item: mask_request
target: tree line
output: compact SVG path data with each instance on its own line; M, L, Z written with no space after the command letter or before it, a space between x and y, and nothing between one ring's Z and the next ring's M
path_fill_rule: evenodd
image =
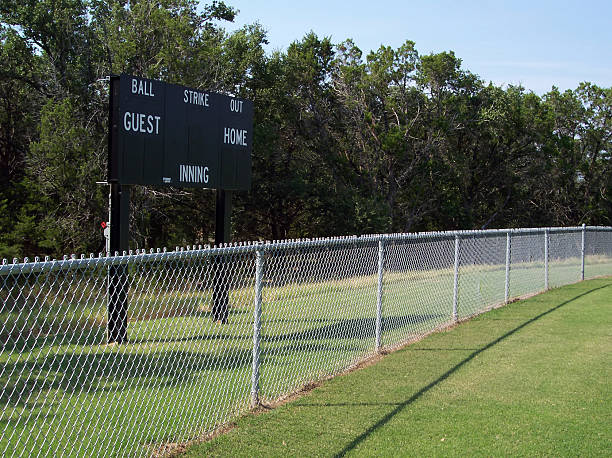
M541 96L518 86L500 87L486 82L465 68L453 51L421 55L411 40L396 49L384 45L365 56L350 39L338 44L310 32L283 51L265 52L266 32L258 23L227 33L224 22L234 20L238 11L220 1L202 5L192 0L0 0L0 257L103 251L104 243L100 222L108 216L108 188L95 182L106 181L108 94L108 75L124 73L252 99L255 105L252 190L233 194L233 232L235 240L275 239L371 233L612 223L612 163L611 158L612 90L586 82L564 93L555 88ZM132 187L132 247L143 248L210 242L214 234L214 190Z

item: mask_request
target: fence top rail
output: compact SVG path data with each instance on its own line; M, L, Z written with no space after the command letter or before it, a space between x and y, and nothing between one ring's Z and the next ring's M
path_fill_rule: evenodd
M421 240L430 240L453 239L457 237L485 237L510 234L554 233L580 232L584 229L591 231L612 232L612 226L578 226L571 227L527 228L478 230L467 230L432 232L376 234L324 238L242 242L220 246L198 246L176 247L175 251L161 250L138 250L120 253L101 253L97 255L65 256L59 260L46 257L42 260L35 256L33 263L27 257L21 262L14 258L11 264L4 258L0 267L0 275L21 274L46 271L65 270L81 270L101 265L109 266L133 263L141 263L176 260L184 260L209 257L209 256L251 253L258 251L280 251L284 250L317 247L329 247L369 243Z

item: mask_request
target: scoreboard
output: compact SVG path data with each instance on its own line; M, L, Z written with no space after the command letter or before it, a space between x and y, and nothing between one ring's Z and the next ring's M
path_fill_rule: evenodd
M180 187L196 187L229 190L248 190L251 185L251 160L253 133L253 105L251 101L208 91L122 74L111 78L110 90L108 182L121 184L156 185Z

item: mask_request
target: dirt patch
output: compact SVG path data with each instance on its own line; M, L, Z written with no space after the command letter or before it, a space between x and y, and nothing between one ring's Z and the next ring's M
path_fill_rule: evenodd
M153 458L173 458L181 455L192 445L193 445L211 440L234 429L237 425L233 422L224 425L197 439L183 443L167 443L149 448L149 455Z

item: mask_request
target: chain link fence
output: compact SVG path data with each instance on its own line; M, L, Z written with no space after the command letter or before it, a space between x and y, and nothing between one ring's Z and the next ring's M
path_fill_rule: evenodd
M0 267L1 326L0 383L1 396L0 447L1 456L134 456L161 455L175 444L202 437L253 406L276 402L307 384L340 373L384 349L392 348L518 297L590 277L612 274L612 228L581 227L385 235L262 243L106 256L5 262Z

